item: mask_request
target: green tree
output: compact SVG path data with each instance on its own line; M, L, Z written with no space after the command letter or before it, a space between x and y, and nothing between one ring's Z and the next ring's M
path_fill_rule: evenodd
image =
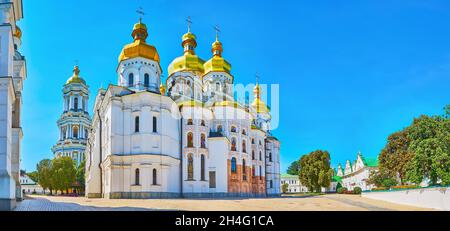
M321 187L329 187L333 175L333 171L330 166L330 156L327 151L317 150L301 157L300 161L300 165L299 174L300 182L308 188L310 192L321 192Z
M283 193L287 193L289 185L288 183L284 183L282 186L282 191Z
M287 174L294 175L298 175L299 173L299 166L300 168L299 163L300 161L298 160L293 162L292 162L290 166L289 166L287 170Z
M79 192L81 193L85 191L85 165L86 161L84 159L77 168L76 173L76 181L78 182L79 188Z
M386 145L381 152L379 156L379 171L383 174L390 178L399 178L402 185L406 182L404 180L406 177L407 167L414 155L409 149L410 139L408 136L407 131L403 130L392 134L388 137L388 140Z
M408 136L411 141L409 148L409 150L415 154L408 165L407 179L417 184L421 183L425 178L429 180L432 185L437 184L438 180L441 179L441 184L446 185L450 184L450 120L442 116L435 116L431 117L427 116L421 116L420 118L416 118L411 126L407 128L408 130Z
M367 181L368 184L373 184L377 187L385 187L390 188L391 186L395 186L397 183L397 181L390 175L385 172L381 171L371 171L369 177Z
M29 178L35 182L38 182L38 173L37 171L33 171L33 172L26 173L28 177L31 177Z
M70 187L71 188L75 182L76 180L76 170L75 165L71 157L59 157L52 160L53 177L52 178L55 188L63 193L64 189L65 190L67 194Z
M49 159L43 159L45 160L41 160L37 165L37 169L38 183L43 189L45 194L45 189L49 189L51 195L53 190L52 178L53 174L52 169L52 161Z

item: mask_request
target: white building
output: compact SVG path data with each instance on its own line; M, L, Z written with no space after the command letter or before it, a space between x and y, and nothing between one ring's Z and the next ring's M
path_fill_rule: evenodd
M360 187L363 191L367 190L371 190L375 186L367 183L368 178L369 179L371 171L378 171L378 158L365 158L359 151L356 160L352 163L347 159L346 164L344 170L339 163L337 171L337 176L341 177L342 181L342 186L347 188L348 190L352 190L356 187Z
M288 188L286 193L305 193L309 192L309 190L306 186L302 185L300 181L299 176L295 175L286 174L282 174L281 177L281 182L280 186L281 188L283 184L288 184ZM332 193L336 192L336 189L339 182L340 184L340 178L335 176L334 176L328 188L322 187L321 191L324 193Z
M298 175L282 174L281 177L281 188L282 186L282 185L287 184L288 186L286 193L297 193L301 192L305 193L308 192L308 188L304 186L300 183L299 177Z
M81 163L81 161L85 159L85 153L87 138L90 128L91 120L88 111L89 89L84 79L79 76L80 71L78 66L74 66L73 75L68 79L63 88L63 112L57 123L59 130L59 140L52 148L55 157L68 156L72 158L77 165Z
M22 33L16 23L23 18L22 0L0 0L0 210L10 210L14 208L17 200L21 200L22 197L19 180L20 170L20 146L22 138L22 130L20 120L22 97L23 82L26 78L26 64L25 59L19 51Z
M206 62L196 55L196 36L188 30L182 37L183 55L175 59L168 67L167 92L160 79L163 71L160 65L159 55L155 47L146 42L148 34L146 25L141 22L134 25L132 35L134 42L125 46L120 55L117 69L118 85L109 85L107 89L101 89L96 96L92 126L92 131L89 135L86 153L86 196L91 197L120 198L191 197L255 196L280 195L280 179L279 168L280 142L270 134L270 123L271 117L269 108L261 99L261 89L258 84L254 89L255 96L252 105L241 105L233 99L233 87L234 77L231 73L231 66L222 56L223 47L217 37L212 46L213 57Z
M34 181L26 174L21 172L20 177L20 184L22 189L22 193L25 194L44 194L44 191L42 187Z

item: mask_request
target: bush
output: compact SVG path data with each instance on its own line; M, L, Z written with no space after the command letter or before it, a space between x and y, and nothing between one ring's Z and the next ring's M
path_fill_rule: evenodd
M377 188L373 188L372 191L377 191L388 190L388 188L384 187L375 187Z
M394 186L390 188L392 189L413 189L420 188L419 186L415 185L402 185L398 186Z
M349 190L345 187L340 187L342 188L338 188L337 191L338 194L343 194L347 192Z
M362 189L359 187L355 187L353 191L354 194L361 194L362 193Z
M384 179L382 182L382 186L388 188L393 187L391 186L395 186L397 185L397 181L395 179L391 178L386 178L388 179Z

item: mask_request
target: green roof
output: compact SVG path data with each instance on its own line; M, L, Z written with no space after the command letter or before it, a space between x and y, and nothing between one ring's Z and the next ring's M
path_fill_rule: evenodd
M341 183L342 182L342 178L340 176L336 176L336 175L332 177L332 181L334 182L338 182Z
M362 157L363 162L365 166L372 167L377 167L378 165L378 158L368 158Z
M284 178L291 177L297 177L297 178L300 176L296 175L285 174L281 174L281 177L286 177Z

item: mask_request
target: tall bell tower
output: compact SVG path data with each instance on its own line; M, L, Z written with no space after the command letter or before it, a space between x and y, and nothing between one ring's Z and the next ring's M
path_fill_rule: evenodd
M63 112L57 123L59 131L59 140L52 148L55 158L63 156L70 156L78 166L81 163L85 155L86 143L91 124L91 119L88 112L89 88L84 79L79 76L80 71L78 66L74 66L73 75L69 78L63 88Z

